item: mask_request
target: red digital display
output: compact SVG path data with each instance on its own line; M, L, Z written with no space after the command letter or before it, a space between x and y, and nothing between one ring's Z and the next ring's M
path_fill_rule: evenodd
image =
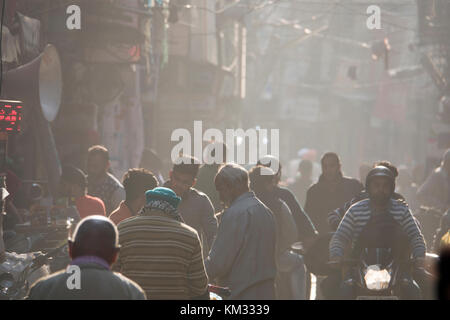
M0 132L16 133L20 131L20 125L22 114L22 102L18 101L4 100L0 100Z

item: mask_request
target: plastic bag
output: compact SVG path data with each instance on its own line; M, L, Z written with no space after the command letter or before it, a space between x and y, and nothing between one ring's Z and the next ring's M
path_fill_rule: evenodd
M380 268L376 265L370 265L366 270L366 272L364 277L366 284L367 288L370 290L381 290L386 289L389 285L391 278L390 274L389 273L386 269L380 270Z
M0 273L10 273L14 278L17 281L20 277L25 269L32 264L33 260L40 252L26 253L22 254L18 254L14 252L5 252L6 258L4 262L0 264ZM50 271L47 266L43 266L30 274L26 275L27 279L30 284L39 278L43 276L48 275Z

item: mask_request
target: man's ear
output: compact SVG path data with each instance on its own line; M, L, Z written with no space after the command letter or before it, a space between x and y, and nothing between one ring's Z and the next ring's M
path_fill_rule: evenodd
M170 170L169 172L169 176L170 180L172 180L173 170Z
M194 178L194 180L192 186L193 188L195 186L197 182L197 178Z
M111 261L111 265L113 265L117 260L120 249L121 248L115 248L114 251Z
M68 240L68 250L69 256L72 260L73 258L73 247L74 243L70 240Z
M111 164L109 160L108 159L106 166L106 170L107 172L110 168Z

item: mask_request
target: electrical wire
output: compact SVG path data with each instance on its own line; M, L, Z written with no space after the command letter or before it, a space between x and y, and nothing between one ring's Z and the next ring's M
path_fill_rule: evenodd
M328 5L336 2L335 0L325 1L315 1L295 0L284 0L288 3L305 4L309 5L314 4L322 4L324 5L328 4ZM410 6L415 4L411 2L414 2L414 0L408 0L406 1L402 1L405 3L389 3L389 6L396 6L396 8L398 8L404 6ZM345 2L349 5L351 5L357 7L363 6L367 7L371 3L367 1L362 1L358 2L353 0L352 2Z
M380 41L376 39L371 41L361 42L356 41L351 39L347 39L340 37L332 36L328 36L329 28L325 34L321 34L315 35L323 38L327 38L327 37L331 40L335 40L341 42L353 43L356 45L361 46L365 48L369 48L371 44ZM333 8L333 16L338 16L343 12L336 12L335 8L338 4L342 8L348 10L348 13L355 15L367 16L364 13L356 12L351 8L349 8L343 5L342 2L336 1L335 0ZM405 27L385 21L384 23L397 27L401 27L403 29L398 29L390 32L386 35L390 35L394 33L408 31L417 32L417 30L415 29ZM292 24L281 25L280 27L292 27ZM401 53L391 49L391 54L398 54ZM287 7L281 7L287 9L292 9ZM305 3L303 2L295 2L298 3Z
M277 6L276 8L279 9L283 9L287 11L296 11L304 13L317 13L317 8L316 10L312 9L306 9L298 7ZM384 14L394 17L417 17L417 13L405 14L396 14L392 12L384 10L383 13ZM355 15L355 13L353 12L347 11L349 12L342 12L336 13L336 15L351 16ZM359 13L359 15L367 15L364 10L364 12L363 13Z
M298 11L304 13L316 13L318 10L312 10L309 8L303 8L307 5L333 5L331 4L339 5L347 10L346 12L342 12L334 13L338 16L358 15L359 16L367 17L367 13L350 7L349 6L353 5L359 7L363 6L363 5L367 6L367 4L359 3L343 3L338 1L322 2L301 1L297 1L294 3L304 6L300 7L288 6L281 6L280 4L286 4L284 3L280 3L276 8L292 11ZM418 32L415 28L410 28L399 25L391 22L384 19L383 23L391 26L399 28L404 31ZM417 13L411 14L396 15L389 11L384 10L385 14L394 18L411 17L416 17ZM407 4L399 4L402 5L412 5L409 3Z

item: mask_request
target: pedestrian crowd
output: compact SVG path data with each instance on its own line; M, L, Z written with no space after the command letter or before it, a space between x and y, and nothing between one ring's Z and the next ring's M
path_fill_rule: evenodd
M448 275L429 274L426 269L426 252L442 253L450 244L450 149L444 154L441 164L423 181L417 181L406 167L396 167L388 161L361 164L359 180L344 175L340 157L334 152L324 153L321 159L321 174L317 181L312 179L313 162L303 159L298 166L298 177L286 187L280 161L272 156L263 157L250 170L233 163L200 164L199 160L189 155L179 155L164 181L160 161L156 162L157 156L146 151L146 161L142 161L143 168L129 168L120 182L111 171L108 150L102 146L93 146L88 151L86 174L79 168L69 165L64 166L60 181L61 195L69 198L78 210L78 223L69 238L70 266L78 266L82 272L79 289L70 289L67 285L69 274L63 270L37 281L29 291L28 299L209 299L209 284L230 289L229 300L262 300L275 299L310 300L312 273L316 272L317 295L325 299L354 299L357 295L352 272L341 267L347 257L358 258L364 248L391 248L396 255L412 259L414 268L400 268L402 280L399 289L403 299L433 299L448 296ZM443 213L431 244L427 243L419 212L433 207ZM214 143L226 156L227 145ZM318 268L330 270L325 276L319 276ZM437 290L437 278L442 279Z

